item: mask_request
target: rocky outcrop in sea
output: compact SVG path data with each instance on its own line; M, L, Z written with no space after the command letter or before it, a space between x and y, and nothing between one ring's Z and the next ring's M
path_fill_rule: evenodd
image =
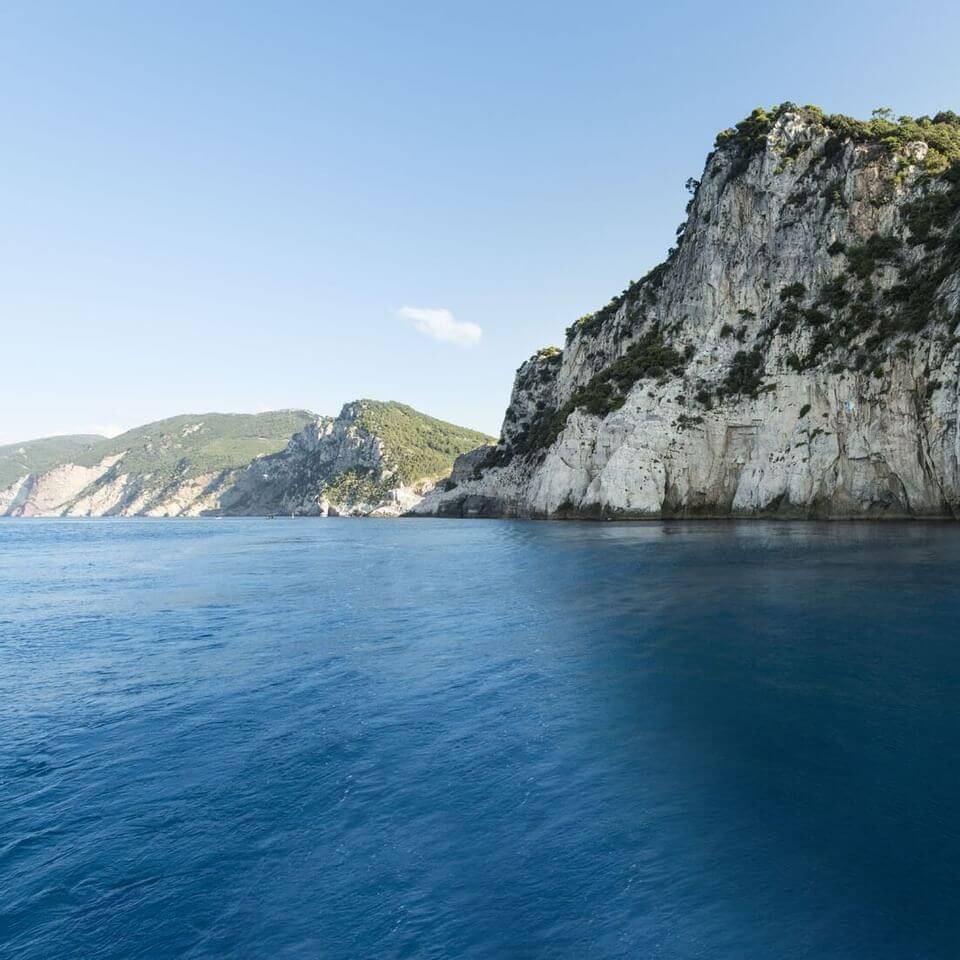
M542 350L519 367L498 445L431 493L414 512L444 516L591 517L754 516L797 517L956 517L960 506L960 116L894 120L881 111L866 123L788 104L758 112L719 137L699 181L691 180L688 216L666 261L597 311L570 326L564 347Z

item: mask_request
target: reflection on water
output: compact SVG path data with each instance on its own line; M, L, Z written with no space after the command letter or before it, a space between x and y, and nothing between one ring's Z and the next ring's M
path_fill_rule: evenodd
M960 554L960 530L935 524L369 522L247 521L4 522L0 531L0 952L20 957L449 957L955 958L960 939L953 896L960 849L958 594L953 582Z

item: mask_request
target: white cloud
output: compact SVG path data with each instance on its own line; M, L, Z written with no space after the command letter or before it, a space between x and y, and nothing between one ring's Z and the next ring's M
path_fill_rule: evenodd
M398 311L401 317L412 322L417 331L438 341L450 343L463 347L477 346L482 337L482 328L474 323L456 320L448 309L433 309L404 306Z

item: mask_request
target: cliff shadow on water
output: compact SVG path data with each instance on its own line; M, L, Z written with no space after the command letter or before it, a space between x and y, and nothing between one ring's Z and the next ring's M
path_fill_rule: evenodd
M958 933L949 891L957 831L945 830L942 850L928 849L930 824L955 805L957 782L941 762L960 742L960 728L950 718L960 670L951 624L955 596L949 576L960 544L955 526L932 523L903 525L697 522L630 524L533 526L530 542L548 542L548 567L532 586L564 609L564 623L551 643L555 656L574 659L597 728L580 736L618 745L607 757L630 788L618 801L643 815L629 824L615 817L606 826L613 838L649 831L649 862L683 864L669 901L693 904L708 887L716 936L732 916L750 923L753 950L765 942L769 955L858 955L868 945L889 956L948 956ZM777 944L785 926L794 931L795 941ZM659 897L652 892L648 908L657 915Z

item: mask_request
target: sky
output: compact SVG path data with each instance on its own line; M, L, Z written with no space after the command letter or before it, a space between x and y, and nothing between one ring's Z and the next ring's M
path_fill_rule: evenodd
M674 3L567 2L227 2L0 2L0 443L69 432L111 432L175 414L301 408L329 414L356 397L399 400L445 419L497 434L517 366L541 346L563 343L564 328L662 260L683 217L686 178L699 175L716 133L760 106L790 100L863 117L880 105L913 115L960 108L960 4L943 2Z

